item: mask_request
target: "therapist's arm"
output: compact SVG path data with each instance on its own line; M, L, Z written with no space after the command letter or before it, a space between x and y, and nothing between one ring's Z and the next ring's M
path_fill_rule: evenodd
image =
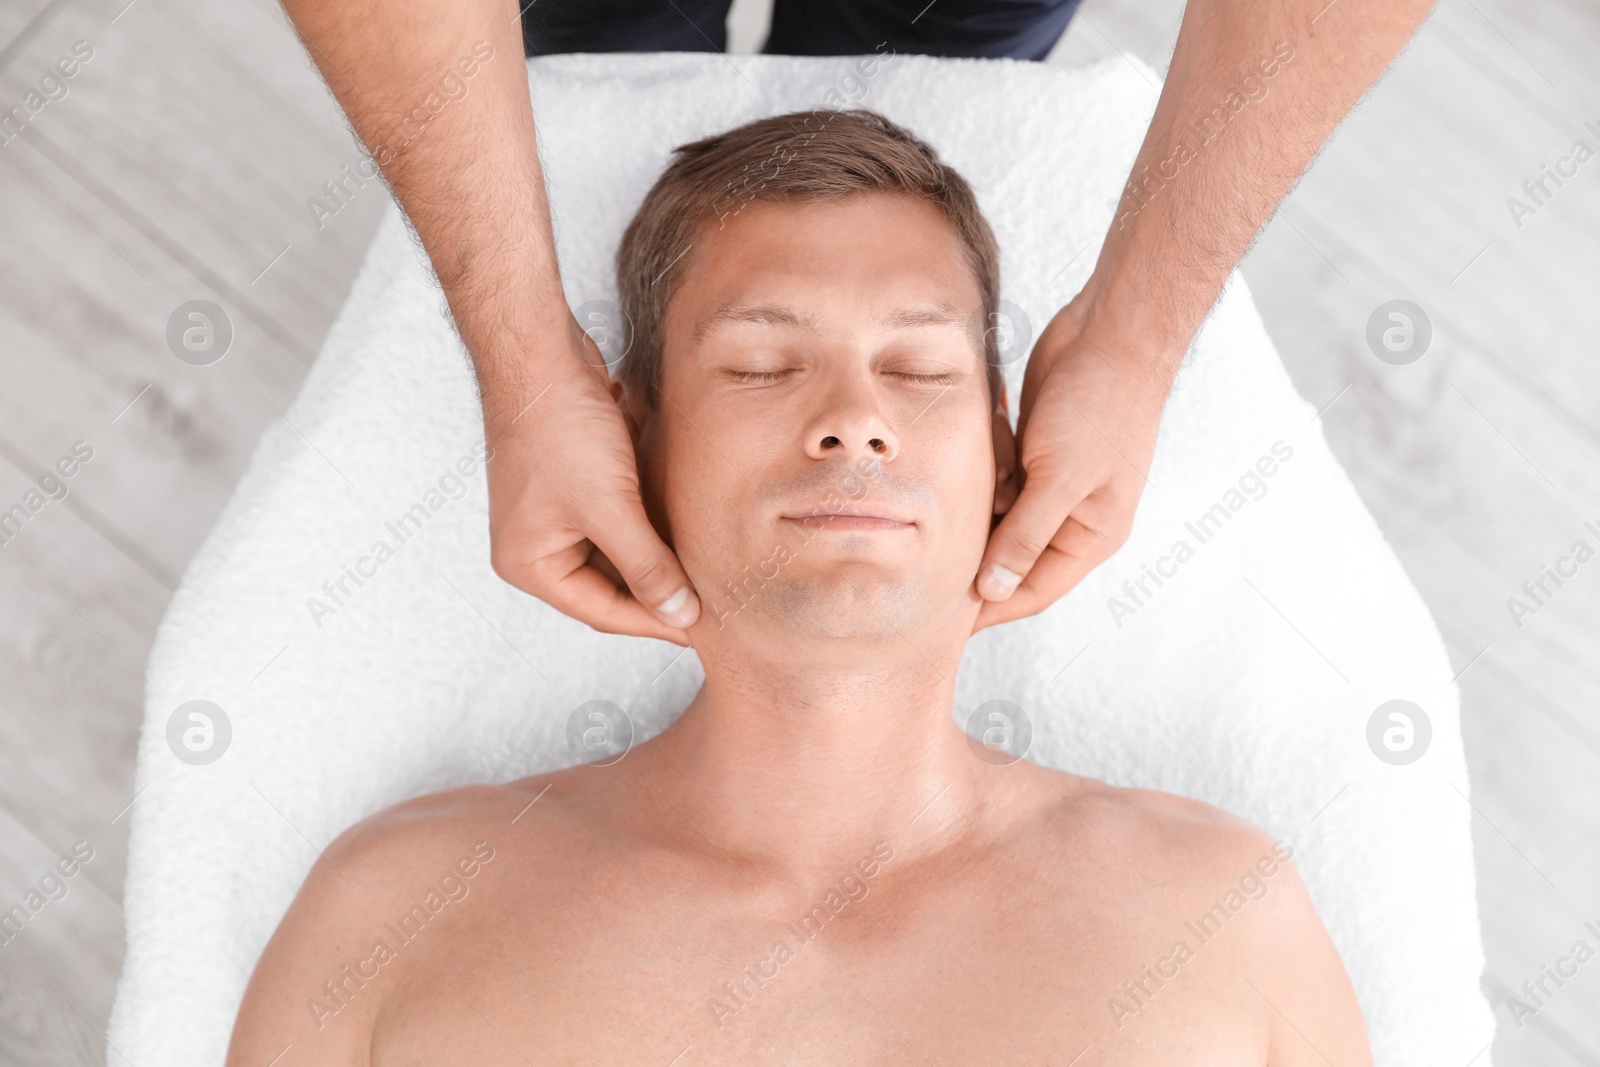
M477 373L491 460L487 465L492 561L500 577L601 631L662 638L684 645L700 606L680 563L649 522L640 497L635 456L628 430L606 386L604 357L575 321L563 295L535 133L516 0L284 0L284 7L319 69L407 215L431 260Z
M985 600L974 629L1034 614L1052 603L1125 543L1152 459L1161 412L1182 358L1234 267L1336 126L1399 53L1433 5L1427 0L1189 0L1156 112L1086 287L1041 332L1025 373L1017 428L1022 490L992 534L976 585ZM1023 580L992 571L995 564Z

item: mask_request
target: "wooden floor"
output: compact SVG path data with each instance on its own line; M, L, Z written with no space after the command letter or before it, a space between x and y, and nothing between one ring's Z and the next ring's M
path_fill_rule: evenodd
M0 1064L103 1064L105 1026L123 951L121 897L143 667L160 617L184 566L218 514L263 428L294 395L354 274L387 194L371 184L319 230L304 202L359 153L278 9L268 0L202 5L196 0L23 0L0 9L0 108L16 104L80 40L93 53L21 137L0 147L0 511L75 447L93 456L0 553L0 907L9 907L79 840L94 856L0 957ZM1489 987L1500 1017L1496 1065L1600 1064L1600 964L1581 970L1537 1016L1516 1027L1501 1002L1600 920L1600 561L1586 566L1519 628L1505 604L1600 518L1600 162L1591 163L1518 227L1505 202L1581 138L1600 148L1600 75L1600 9L1581 0L1442 0L1431 21L1336 138L1246 259L1244 274L1300 391L1321 408L1332 445L1429 604L1461 673ZM1164 70L1182 5L1171 0L1087 0L1051 60L1072 63L1124 51ZM233 308L235 336L227 359L203 369L175 360L164 339L169 314L195 297ZM1400 297L1422 304L1436 328L1430 353L1409 367L1380 364L1364 346L1365 323L1376 305ZM739 0L731 48L749 52L762 40L762 0Z

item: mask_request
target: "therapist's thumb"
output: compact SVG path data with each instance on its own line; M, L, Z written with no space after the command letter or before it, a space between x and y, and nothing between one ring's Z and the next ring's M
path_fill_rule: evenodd
M651 611L666 625L683 630L697 621L700 609L699 601L676 555L655 530L637 496L629 496L625 502L606 516L602 523L605 533L589 535L619 573L638 602Z
M1052 543L1076 500L1071 497L1069 487L1054 484L1046 477L1035 475L1028 480L991 535L976 581L978 594L988 601L1004 601L1009 599Z

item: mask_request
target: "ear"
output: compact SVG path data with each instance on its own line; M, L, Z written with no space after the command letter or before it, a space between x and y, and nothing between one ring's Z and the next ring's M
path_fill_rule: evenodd
M659 488L656 479L649 476L651 457L648 453L653 441L656 413L651 411L640 393L619 375L608 380L608 387L628 429L633 449L639 480L639 487L646 513L659 536L670 547L676 548L670 523L667 519L664 504L658 496Z
M627 427L636 457L639 453L643 429L648 417L647 407L634 389L630 387L620 374L608 378L607 387L617 405Z
M1015 435L1010 422L1008 396L1003 386L992 414L992 428L996 475L993 515L998 516L1005 514L1013 504L1019 492L1017 445Z

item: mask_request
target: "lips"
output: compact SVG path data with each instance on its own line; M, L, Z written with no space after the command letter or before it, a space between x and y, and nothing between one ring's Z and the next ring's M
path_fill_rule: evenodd
M874 506L849 504L830 505L819 504L798 514L786 514L781 517L799 523L811 518L828 525L838 523L852 527L868 528L872 526L890 528L896 525L914 525L914 520L909 516L894 509L878 505Z

